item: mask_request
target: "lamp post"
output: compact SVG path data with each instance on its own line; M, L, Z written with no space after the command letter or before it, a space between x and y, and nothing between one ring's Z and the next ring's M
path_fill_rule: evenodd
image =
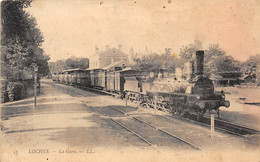
M33 111L35 111L36 107L37 93L37 74L39 66L35 63L31 63L33 64L31 65L34 69L34 102Z

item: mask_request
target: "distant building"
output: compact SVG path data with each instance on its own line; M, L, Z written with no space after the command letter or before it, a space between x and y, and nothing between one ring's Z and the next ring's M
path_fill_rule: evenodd
M221 72L215 73L210 75L210 79L212 79L216 87L217 86L233 86L241 83L242 81L243 83L242 73L239 71L232 71L228 72Z
M99 50L96 46L96 53L94 55L90 56L89 61L89 69L100 69L112 64L115 64L117 62L128 61L128 55L122 52L122 46L120 45L119 44L118 48L109 48L109 46L106 46L105 51L103 51L99 52Z

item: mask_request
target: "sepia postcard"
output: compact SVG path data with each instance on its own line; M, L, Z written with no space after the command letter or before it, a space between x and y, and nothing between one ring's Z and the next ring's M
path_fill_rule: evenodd
M203 161L260 162L260 29L260 0L254 0L99 0L1 0L1 107L0 162L49 162L122 161L149 161L153 162L174 161Z

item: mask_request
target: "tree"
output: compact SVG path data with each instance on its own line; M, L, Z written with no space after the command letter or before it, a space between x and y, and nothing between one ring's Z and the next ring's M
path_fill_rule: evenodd
M226 52L222 49L220 48L219 44L211 44L209 45L207 50L205 50L205 56L204 60L206 65L209 61L219 58L217 57L220 57L225 56L226 54Z
M204 62L204 72L206 76L208 76L213 73L225 72L229 72L240 71L240 62L236 61L233 57L229 56L226 56L226 52L222 49L220 48L219 44L210 44L206 50L205 49ZM195 54L197 50L202 48L202 44L199 40L195 40L193 44L190 44L186 46L182 46L180 50L180 55L179 62L176 63L176 67L184 68L183 67L183 65L187 62L193 59L193 55Z
M195 45L196 44L188 44L190 45L182 46L182 49L181 47L180 52L179 57L180 55L178 67L181 68L183 68L184 64L189 61L192 60L192 56L195 54L198 49Z
M170 48L165 48L165 54L167 55L171 55L172 53L172 49Z
M247 61L243 62L242 65L242 70L244 74L252 77L253 78L258 80L258 86L260 82L260 55L260 54L255 54L257 55L250 56Z
M66 63L66 65L68 69L79 68L85 69L88 68L88 64L89 62L88 58L80 58L72 57L70 58L65 61Z
M134 68L135 69L143 71L152 71L159 70L161 67L161 65L158 61L159 55L155 53L152 54L148 55L147 55L140 58L134 59L135 63L133 66Z
M30 7L31 1L3 1L1 4L1 16L2 30L1 32L2 36L1 43L2 48L1 49L2 56L1 57L1 75L9 80L15 80L24 79L26 71L31 71L30 64L35 63L39 65L39 76L46 76L49 72L48 64L49 56L44 54L44 52L41 48L41 45L44 40L42 35L40 31L37 27L36 20L28 13L23 9Z
M190 44L186 46L182 46L182 48L180 50L180 57L185 60L189 60L192 59L193 54L196 53L197 49L198 50L194 44Z
M260 69L260 54L255 54L257 55L253 55L248 58L247 61L243 62L242 67L243 65L243 70L244 72L249 71Z
M59 60L55 62L49 62L50 73L52 74L61 72L66 69L67 69L66 63L65 60Z
M135 59L135 64L133 65L134 69L137 69L143 71L157 71L157 72L162 69L166 69L170 71L175 71L176 65L178 61L177 61L178 59L177 58L172 56L170 48L165 48L165 53L161 54L161 55L154 53L147 55L144 56L140 58Z
M239 61L235 60L232 56L221 56L219 57L214 60L214 64L215 68L211 70L213 70L213 72L239 72L240 70L240 65Z
M254 62L256 65L260 65L260 54L258 54L250 56L246 62Z
M69 58L65 60L59 60L55 62L49 62L49 65L51 74L62 72L64 70L77 68L86 69L89 67L89 59L87 58L82 58L73 57Z
M207 50L205 50L204 67L204 72L206 76L207 76L211 75L209 74L220 73L239 72L240 72L240 62L236 60L231 56L226 56L226 52L222 49L220 48L219 44L210 44Z

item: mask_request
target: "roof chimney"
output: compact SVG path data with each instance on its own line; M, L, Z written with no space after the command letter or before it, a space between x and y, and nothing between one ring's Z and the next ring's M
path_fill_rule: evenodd
M99 51L99 49L96 44L95 48L95 52L98 53Z
M109 49L109 45L106 45L105 47L105 51L108 51Z
M118 50L121 51L122 49L122 45L120 43L118 46Z

